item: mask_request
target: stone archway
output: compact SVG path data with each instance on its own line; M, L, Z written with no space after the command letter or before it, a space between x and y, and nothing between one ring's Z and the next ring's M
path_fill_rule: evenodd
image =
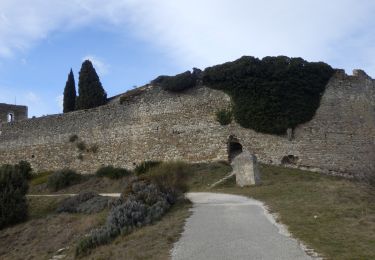
M7 115L7 122L14 122L14 113L13 112L9 112Z
M241 144L237 138L235 136L231 135L228 139L228 161L231 162L235 157L241 153L242 153L243 149L242 145Z

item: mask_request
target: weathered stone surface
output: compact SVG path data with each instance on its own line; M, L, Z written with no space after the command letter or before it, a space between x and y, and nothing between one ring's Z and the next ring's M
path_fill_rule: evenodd
M205 162L219 160L228 160L228 140L230 136L235 136L244 149L256 155L260 162L279 165L285 156L298 159L289 161L285 166L302 168L329 173L348 174L352 175L375 172L375 81L357 72L355 76L349 76L340 70L330 81L322 98L320 106L312 120L294 129L292 138L288 141L288 136L277 136L258 133L250 129L243 128L234 122L227 126L222 126L216 121L215 114L219 109L226 108L231 104L230 97L222 92L201 86L179 93L170 93L153 86L145 87L140 95L129 96L122 105L116 98L107 105L93 109L73 112L61 115L54 115L11 123L2 125L0 137L0 163L16 163L20 160L28 160L36 170L54 170L68 167L83 173L92 173L103 165L131 168L144 160L183 160L191 162ZM88 149L81 151L77 148L77 143L69 142L69 137L74 134L78 135L80 141L85 142L87 148L97 145L97 152L92 152Z
M9 114L13 115L12 116L13 121L18 121L22 120L27 119L28 113L28 108L25 106L14 105L8 104L0 103L0 125L3 123L7 123Z
M240 154L235 157L232 161L231 165L233 169L233 173L234 173L236 177L236 181L237 185L241 187L260 184L261 178L257 160L256 156L245 150Z

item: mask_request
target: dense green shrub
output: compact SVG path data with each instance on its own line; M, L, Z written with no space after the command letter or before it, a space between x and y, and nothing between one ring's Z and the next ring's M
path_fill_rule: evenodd
M28 189L28 185L27 180L25 175L21 172L20 167L8 165L4 165L0 167L0 229L1 229L9 225L15 224L25 220L28 214L28 208L26 200L26 194Z
M189 71L186 71L186 72L172 76L160 76L156 79L152 81L154 84L158 84L159 85L165 90L175 92L179 92L193 87L196 86L197 82L197 76Z
M21 174L26 177L26 179L30 180L33 176L32 175L32 171L31 164L29 162L25 161L21 160L23 161L21 161L15 166L19 167L20 171Z
M100 168L99 168L96 173L96 176L101 177L106 177L112 179L117 179L131 175L131 171L128 170L123 168L116 168L112 166L104 166Z
M320 104L320 99L324 92L326 84L335 71L327 64L320 62L308 62L300 58L290 58L282 56L276 57L266 57L261 60L253 57L244 56L238 60L211 67L205 69L203 79L203 83L209 87L216 89L222 90L231 96L233 101L233 113L236 120L242 127L255 129L255 131L274 134L284 134L288 128L294 128L298 125L307 122L311 120Z
M55 191L57 191L61 189L77 183L81 182L82 178L82 176L74 171L69 169L64 169L55 172L48 177L47 186L50 190Z
M229 109L222 109L216 112L216 120L222 125L227 125L231 123L232 121L232 116L233 118L232 111Z
M134 172L137 175L141 175L146 173L150 169L160 164L162 162L158 161L145 161L139 164L135 167Z
M75 196L67 198L60 202L56 210L59 213L65 212L70 213L83 213L88 214L97 213L103 210L108 207L109 198L101 196L94 192L88 191L84 191Z

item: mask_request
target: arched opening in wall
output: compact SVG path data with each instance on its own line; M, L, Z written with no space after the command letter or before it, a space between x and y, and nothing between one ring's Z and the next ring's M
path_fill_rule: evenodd
M10 112L9 114L8 112L7 118L7 122L13 122L14 120L14 113Z
M231 135L228 140L228 161L231 162L235 157L241 153L242 153L243 149L243 148L239 141L235 136Z
M298 156L290 155L286 155L288 156L284 156L281 161L281 164L285 165L290 164L294 165L295 163L296 165L299 159L299 157Z

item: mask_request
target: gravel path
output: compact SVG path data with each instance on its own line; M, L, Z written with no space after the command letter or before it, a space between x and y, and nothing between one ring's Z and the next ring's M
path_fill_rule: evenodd
M298 241L290 237L288 233L282 225L277 224L272 216L268 214L265 208L261 202L246 197L233 195L212 193L188 193L187 196L194 204L192 211L194 212L187 220L184 231L181 238L174 246L172 253L172 259L176 260L187 259L201 260L218 259L261 259L270 260L277 259L281 260L308 259L314 259L307 255Z

